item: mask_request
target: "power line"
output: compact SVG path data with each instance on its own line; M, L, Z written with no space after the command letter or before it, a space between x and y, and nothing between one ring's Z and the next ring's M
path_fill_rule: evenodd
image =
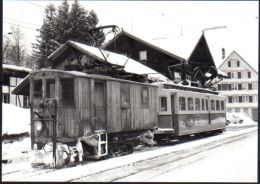
M19 25L14 23L3 20L3 22L7 23L8 24L15 25L13 26L21 27L32 30L37 31L37 29L30 28L26 26Z
M9 18L2 18L4 19L16 22L24 23L25 24L29 24L35 26L41 26L36 24L35 24L23 21L15 19Z
M26 2L34 5L41 8L45 9L46 8L42 6L27 0L23 0Z

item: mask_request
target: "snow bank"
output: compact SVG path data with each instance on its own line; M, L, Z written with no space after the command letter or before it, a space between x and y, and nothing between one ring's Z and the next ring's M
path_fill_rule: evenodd
M8 104L2 103L2 135L7 134L9 135L14 134L19 134L29 132L30 134L30 110L28 109L21 108L11 104Z

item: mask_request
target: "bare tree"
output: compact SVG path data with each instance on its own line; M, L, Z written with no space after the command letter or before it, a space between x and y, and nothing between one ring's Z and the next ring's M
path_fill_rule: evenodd
M9 61L10 63L15 65L20 66L26 65L26 59L25 61L26 55L26 51L24 41L25 38L23 33L22 32L19 27L11 27L11 32L8 33L8 37L7 35L3 36L5 37L3 44L3 57L4 59Z

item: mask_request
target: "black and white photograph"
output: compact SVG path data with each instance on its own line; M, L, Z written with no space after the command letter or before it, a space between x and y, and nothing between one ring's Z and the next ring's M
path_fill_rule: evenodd
M257 183L259 179L258 140L258 79L259 57L259 1L161 1L43 0L3 0L2 5L2 124L2 174L1 178L3 182L169 182L173 183L188 182Z

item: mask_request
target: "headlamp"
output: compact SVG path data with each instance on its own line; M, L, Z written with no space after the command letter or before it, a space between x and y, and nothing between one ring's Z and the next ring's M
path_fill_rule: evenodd
M35 123L35 128L37 131L41 131L43 128L43 123L40 121L39 120L35 121L34 125Z

